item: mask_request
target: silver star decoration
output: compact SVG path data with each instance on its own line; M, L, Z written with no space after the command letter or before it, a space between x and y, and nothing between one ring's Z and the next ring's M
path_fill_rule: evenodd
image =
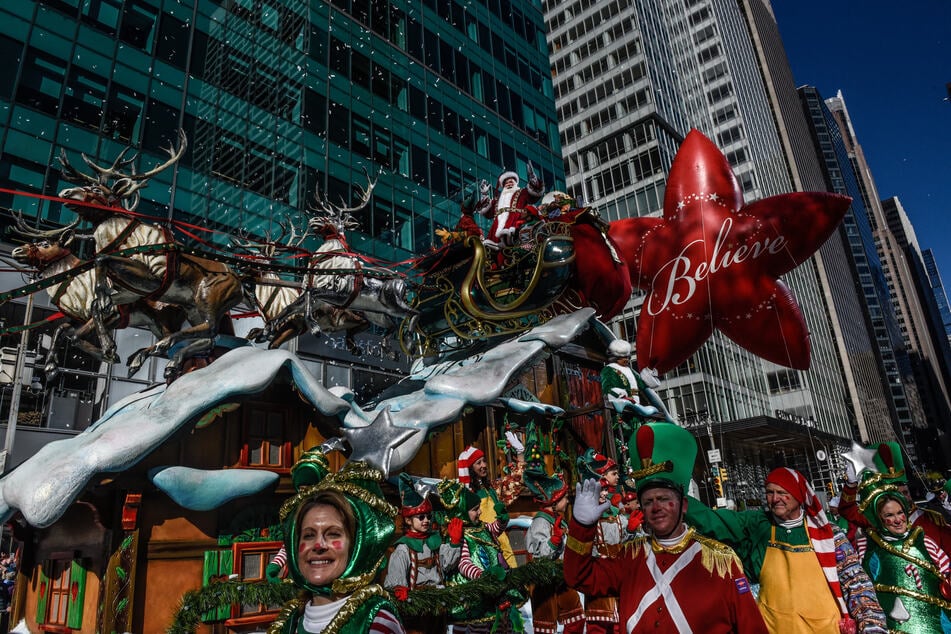
M857 443L853 440L850 450L841 454L844 459L853 465L856 477L860 479L863 472L867 470L873 472L877 471L874 461L876 451L871 449L867 449Z
M385 477L389 476L390 467L395 453L399 451L413 457L426 438L426 430L398 427L393 424L389 407L381 410L371 424L361 427L342 427L339 432L345 437L353 450L350 460L363 460L382 471ZM402 445L408 445L405 449Z

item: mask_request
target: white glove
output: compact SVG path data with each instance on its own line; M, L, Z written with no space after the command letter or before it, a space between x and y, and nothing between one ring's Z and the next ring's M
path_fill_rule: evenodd
M858 477L856 473L854 464L850 461L846 460L846 479L848 484L853 485L857 484L858 480Z
M600 504L601 485L599 481L594 479L589 479L576 485L576 493L573 511L573 517L579 523L586 526L594 526L611 505L610 500Z
M505 436L512 448L516 454L523 454L525 449L524 445L515 434L511 431L506 431Z

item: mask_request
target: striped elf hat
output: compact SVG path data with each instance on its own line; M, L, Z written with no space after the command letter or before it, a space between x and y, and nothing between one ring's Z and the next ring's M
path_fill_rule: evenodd
M459 481L469 487L471 480L470 467L481 458L484 458L484 453L479 449L471 445L458 455L457 466Z

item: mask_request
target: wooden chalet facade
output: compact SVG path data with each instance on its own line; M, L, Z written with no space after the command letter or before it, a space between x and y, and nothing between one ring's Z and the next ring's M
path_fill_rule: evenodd
M11 625L24 618L31 632L160 634L169 627L185 592L233 575L249 581L263 580L265 566L280 547L284 535L277 516L280 505L292 492L289 470L303 451L319 444L336 429L337 421L321 414L297 393L286 371L264 392L247 397L185 428L125 473L100 475L51 528L19 527L22 544L20 574L12 608ZM571 458L558 467L574 470L573 458L590 445L612 454L599 380L603 346L591 334L590 346L571 345L527 370L505 391L508 396L560 405L568 412L553 429L551 418L534 416L549 448L559 447ZM241 468L268 469L281 475L277 485L267 492L234 500L214 510L203 512L184 510L148 481L148 470L167 465L180 465L200 469ZM456 456L470 443L487 449L503 438L506 423L522 429L532 417L495 407L469 407L460 420L430 437L405 471L418 476L456 478ZM264 631L278 606L234 605L203 615L200 632L223 634ZM492 477L498 476L505 460L501 451L486 451ZM532 513L537 509L526 493L511 508L512 513ZM338 468L345 458L338 453L330 454L332 468ZM388 492L397 503L395 486Z

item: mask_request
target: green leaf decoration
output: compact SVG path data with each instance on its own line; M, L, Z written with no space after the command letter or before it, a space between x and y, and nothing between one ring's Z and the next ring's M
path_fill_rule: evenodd
M118 578L122 581L126 581L128 577L128 574L124 568L117 566L115 569L115 573Z
M489 574L463 584L438 588L430 586L420 586L409 592L407 601L394 601L401 616L425 616L439 614L447 614L454 608L461 606L497 605L507 595L511 596L512 592L528 596L528 587L532 585L547 586L558 585L563 582L563 574L562 561L539 559L510 570L501 582Z
M167 630L167 634L193 634L200 623L201 614L237 603L275 605L280 605L298 596L298 588L290 583L250 582L239 580L228 580L213 583L198 590L189 591L184 594L172 623Z
M115 611L117 615L122 613L126 610L129 601L128 598L122 598L118 603L116 607Z
M240 407L240 403L225 403L213 408L199 419L195 426L196 429L201 429L211 424L224 414L235 410Z
M131 547L135 535L131 533L125 537L120 546L120 550L126 550Z

